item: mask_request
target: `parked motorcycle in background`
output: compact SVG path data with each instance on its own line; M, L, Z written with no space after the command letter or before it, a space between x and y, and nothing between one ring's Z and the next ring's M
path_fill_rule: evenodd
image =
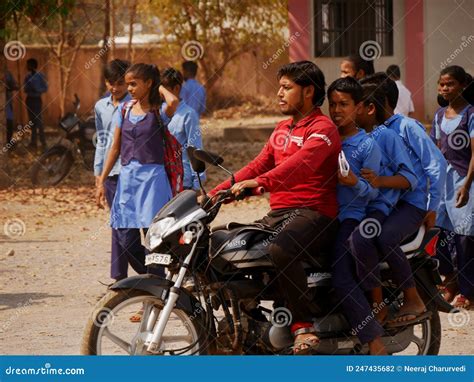
M54 186L61 182L70 172L75 161L79 160L83 162L85 168L92 171L95 152L96 131L94 117L90 116L83 120L76 114L80 108L80 98L74 93L74 112L67 113L61 120L59 124L61 128L66 132L66 137L61 137L57 143L46 150L34 164L31 171L31 180L34 185L41 186Z

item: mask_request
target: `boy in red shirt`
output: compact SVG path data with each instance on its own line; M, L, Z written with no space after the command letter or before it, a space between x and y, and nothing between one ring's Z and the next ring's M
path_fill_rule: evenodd
M316 335L311 320L315 313L311 308L311 300L305 293L307 289L307 278L301 262L305 256L316 256L334 241L338 208L336 194L338 154L341 150L341 144L337 129L331 120L323 114L320 109L325 97L325 81L323 73L313 62L301 61L282 66L278 72L279 90L277 94L281 111L292 118L278 123L269 140L258 156L235 174L236 183L232 188L232 192L237 195L246 188L264 187L270 194L271 211L260 221L272 227L281 229L269 246L269 253L277 271L276 281L292 315L292 332L295 337L294 354L310 353L318 344L319 340ZM213 189L209 195L214 195L217 191L231 188L229 179Z

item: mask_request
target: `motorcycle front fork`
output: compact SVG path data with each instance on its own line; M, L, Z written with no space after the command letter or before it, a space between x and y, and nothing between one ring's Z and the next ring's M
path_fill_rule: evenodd
M167 324L173 310L180 295L181 290L180 289L192 258L195 251L201 235L204 229L202 227L197 233L193 246L189 254L185 258L173 286L169 290L168 297L163 308L159 313L158 317L158 321L152 333L151 330L156 318L156 313L151 315L147 322L147 329L151 332L147 337L145 343L148 352L153 353L159 352L162 340L162 337ZM171 279L171 275L167 277ZM156 312L155 308L152 312Z

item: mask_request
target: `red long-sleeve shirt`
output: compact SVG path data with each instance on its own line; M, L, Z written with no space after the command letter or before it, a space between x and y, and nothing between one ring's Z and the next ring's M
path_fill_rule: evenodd
M341 149L341 143L337 128L328 117L322 114L319 108L292 126L292 119L285 120L278 123L269 140L256 158L235 174L236 183L245 180L254 179L270 193L270 205L272 209L291 208L309 208L334 219L337 215L338 209L336 194L338 155ZM210 192L211 196L220 190L231 188L230 180L226 180Z

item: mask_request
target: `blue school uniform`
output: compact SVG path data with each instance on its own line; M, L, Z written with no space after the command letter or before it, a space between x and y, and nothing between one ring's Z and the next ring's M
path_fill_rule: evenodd
M441 195L446 179L446 175L447 163L440 151L431 140L426 133L423 126L417 121L399 114L395 114L385 121L384 125L398 134L402 139L408 151L418 183L416 187L412 192L408 192L403 195L401 199L422 210L438 211L437 210L441 200Z
M97 142L94 160L94 176L100 176L103 170L108 153L112 145L115 129L119 123L119 114L118 109L120 104L115 106L111 95L98 100L94 107L95 115L95 121ZM120 157L114 165L109 175L110 176L118 175L120 171ZM131 96L127 93L120 103L126 102L130 100Z
M363 130L359 130L357 134L347 138L342 143L342 148L351 169L359 179L356 185L352 187L339 184L337 186L337 197L339 205L339 213L338 217L339 221L343 221L347 219L354 219L360 221L364 218L367 204L377 196L378 191L371 186L367 181L360 176L360 169L367 168L374 170L378 175L381 161L381 153L379 148L373 139Z
M169 123L168 128L171 134L178 140L182 147L182 155L184 175L183 183L184 189L200 189L198 176L192 169L190 161L187 152L187 147L192 146L200 149L203 147L202 138L199 122L199 117L195 110L188 105L187 105L185 101L180 101L179 105ZM163 114L167 104L163 104L162 109L161 108ZM205 175L201 173L201 180L205 180Z
M135 115L129 110L122 121L122 110L125 105L121 104L118 110L118 126L122 129L121 140L121 167L116 194L113 203L111 211L111 224L113 228L146 228L150 226L152 220L159 210L171 199L172 195L170 186L164 165L163 133L154 113L150 111L144 115ZM159 113L164 125L169 124L169 118L163 113Z
M474 138L474 106L469 106L462 110L454 119L447 119L444 115L445 108L441 111L441 118L439 118L440 111L437 112L434 125L435 129L435 137L441 144L441 149L445 152L445 156L449 157L449 151L459 155L468 154L454 159L448 159L447 175L447 179L437 217L437 226L461 235L474 236L474 187L471 186L468 203L463 208L456 208L456 195L460 187L464 185L469 164L471 150L470 139ZM442 140L443 135L448 138ZM464 119L465 123L461 123Z
M189 79L184 82L180 92L180 98L182 98L186 104L193 108L196 112L200 115L204 113L206 108L206 93L205 89L197 80L193 79Z
M358 262L354 260L350 244L348 240L366 214L367 204L378 195L378 190L374 189L367 181L360 176L360 169L365 168L370 168L378 174L380 169L381 157L380 149L374 140L363 130L359 130L357 134L347 138L342 143L342 148L351 169L359 178L357 184L352 187L337 184L337 195L339 206L339 213L338 218L341 223L339 229L334 249L332 265L332 281L337 296L341 302L343 310L346 314L352 327L357 327L359 320L365 318L371 310L360 283L354 278L354 269L358 269ZM376 320L372 320L361 330L357 332L361 343L366 343L381 335L384 331Z
M405 177L411 185L409 191L414 190L417 186L418 182L409 156L403 142L397 133L382 125L372 131L370 135L376 142L380 149L382 158L379 176L388 176L401 175ZM401 197L407 190L396 189L392 188L380 188L377 197L370 202L367 208L367 212L370 213L376 210L382 212L386 217L390 214L393 208Z

